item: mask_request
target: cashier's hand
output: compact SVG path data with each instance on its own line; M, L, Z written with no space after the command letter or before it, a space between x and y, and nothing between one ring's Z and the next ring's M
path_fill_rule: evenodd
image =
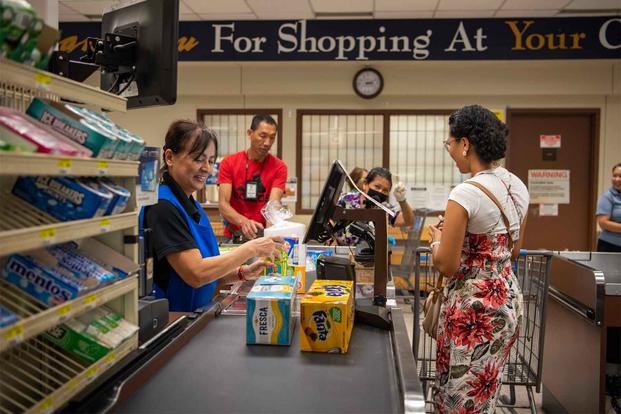
M263 270L266 268L274 270L276 267L274 264L263 260L258 260L251 264L252 265L245 266L242 270L243 275L244 279L249 280L254 280L263 274Z
M256 238L242 245L253 249L254 256L269 258L272 260L279 258L282 251L288 251L288 245L281 236L270 236L268 237L264 237Z
M263 229L263 225L253 220L245 218L241 224L240 229L243 235L249 240L256 239L258 231Z

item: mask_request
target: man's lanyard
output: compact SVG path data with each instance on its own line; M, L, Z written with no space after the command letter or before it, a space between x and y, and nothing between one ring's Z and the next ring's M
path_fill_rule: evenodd
M261 175L264 165L266 161L267 157L263 161L260 168L258 176L259 176L259 180L248 180L248 168L249 158L248 153L246 150L245 179L245 190L244 199L248 201L258 201L258 189Z

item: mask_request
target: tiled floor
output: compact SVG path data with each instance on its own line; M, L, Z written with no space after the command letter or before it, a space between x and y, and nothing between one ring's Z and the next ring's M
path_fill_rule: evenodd
M405 321L408 328L408 332L411 342L413 333L412 331L413 327L413 316L410 305L404 304L402 298L397 301L403 310ZM515 388L516 394L516 405L521 406L528 406L528 395L525 387L518 387ZM504 408L497 409L497 413L508 413L523 414L530 413L530 409L526 408L513 409L511 410ZM534 392L536 407L538 413L545 413L541 407L542 401L542 395ZM501 395L509 395L509 387L504 385Z

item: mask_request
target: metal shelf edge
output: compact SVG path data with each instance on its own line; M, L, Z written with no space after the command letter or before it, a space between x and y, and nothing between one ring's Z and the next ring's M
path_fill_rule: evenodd
M101 176L134 177L138 175L138 167L139 163L136 161L114 160L90 158L67 157L37 153L31 154L0 151L0 175L10 176L25 175L52 175L75 176Z
M83 220L55 223L46 225L8 231L0 232L0 256L36 248L43 247L76 239L90 237L112 232L131 228L138 225L138 212L132 212Z
M30 88L35 84L35 88L46 92L50 92L62 97L108 109L113 111L126 112L127 108L127 99L101 90L92 86L81 83L41 70L2 58L0 58L0 81L22 85Z

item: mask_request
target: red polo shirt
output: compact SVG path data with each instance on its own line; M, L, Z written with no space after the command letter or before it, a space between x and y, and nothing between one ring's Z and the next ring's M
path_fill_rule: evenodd
M231 206L240 214L265 226L266 222L260 211L269 200L270 193L273 188L281 188L284 192L287 176L287 165L280 159L269 153L263 162L256 162L248 158L246 150L226 156L221 162L218 174L218 184L232 184L232 193L230 201ZM245 200L245 186L247 181L257 181L257 200ZM225 228L225 237L232 237L229 230ZM235 230L240 229L236 226L228 224Z

